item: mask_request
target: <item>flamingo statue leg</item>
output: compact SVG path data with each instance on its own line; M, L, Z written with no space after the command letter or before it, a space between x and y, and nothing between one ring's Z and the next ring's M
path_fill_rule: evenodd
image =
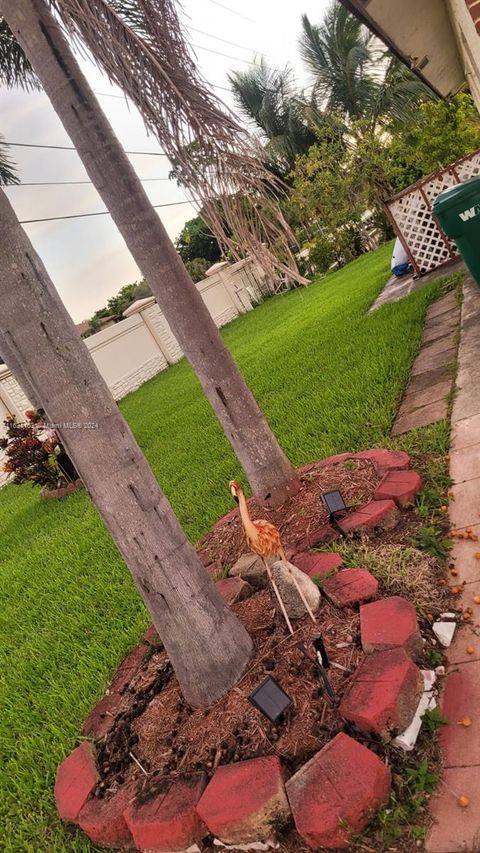
M280 553L281 558L287 565L287 571L290 576L301 599L305 607L308 614L313 622L317 624L316 618L312 611L298 582L290 568L287 561L284 549L282 547L282 551Z
M271 569L266 559L262 558L266 569L267 575L269 579L271 584L280 606L282 612L291 635L295 634L294 633L292 626L279 591L272 574Z

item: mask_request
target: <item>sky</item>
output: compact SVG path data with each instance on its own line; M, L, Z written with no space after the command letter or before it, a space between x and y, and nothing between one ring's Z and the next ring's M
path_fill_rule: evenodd
M308 85L308 77L301 64L297 48L301 14L306 13L314 24L321 20L329 0L302 0L300 5L274 0L184 0L180 12L181 19L187 28L197 64L206 80L218 88L214 91L228 107L233 107L227 76L230 71L247 69L254 57L263 53L270 64L281 67L290 64L301 88ZM81 219L25 224L24 228L44 263L63 301L76 323L88 318L125 284L140 279L141 274L109 215ZM44 92L0 91L0 131L6 141L45 145L72 145ZM87 184L71 186L9 186L7 193L20 220L102 211L106 208L93 186ZM161 153L161 149L153 137L147 135L138 112L90 61L79 57L82 68L125 150ZM15 161L21 182L89 180L76 151L10 147L10 157ZM140 179L167 178L170 166L167 157L136 154L129 157ZM185 201L185 195L173 180L149 180L144 185L153 205ZM175 239L188 219L196 215L192 204L185 204L162 208L159 212L171 238Z

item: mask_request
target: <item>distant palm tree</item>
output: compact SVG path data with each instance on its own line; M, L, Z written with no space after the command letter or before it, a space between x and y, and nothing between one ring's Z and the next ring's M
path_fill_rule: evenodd
M281 69L270 67L263 58L249 70L242 72L231 72L229 78L236 104L245 118L258 130L266 143L266 147L273 168L282 174L288 174L293 167L296 155L306 152L310 146L314 144L316 137L306 120L305 106L295 90L290 69Z
M321 25L312 25L306 14L302 16L303 31L299 41L300 54L312 76L313 84L313 98L319 108L339 113L349 120L365 118L376 124L382 117L389 115L396 119L404 120L409 118L420 100L433 96L431 91L394 57L380 45L371 32L343 6L335 1L327 10Z
M17 184L19 183L19 179L15 171L14 166L7 155L3 141L3 138L0 134L0 185Z

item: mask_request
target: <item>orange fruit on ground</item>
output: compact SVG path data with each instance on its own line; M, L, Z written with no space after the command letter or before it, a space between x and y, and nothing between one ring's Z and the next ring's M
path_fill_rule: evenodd
M441 508L442 511L446 512L448 510L448 506L446 505L442 505Z
M472 725L472 721L471 718L465 716L461 722L461 724L465 727L469 727Z
M464 620L469 620L472 618L472 614L471 613L466 611L463 615Z
M452 576L458 576L458 570L454 569L451 569L450 572Z
M467 808L470 804L470 802L469 798L464 795L461 795L458 799L457 801L459 805L463 808Z
M480 603L480 595L476 595L473 600L476 605L479 605Z
M480 552L475 552L474 554L474 558L478 560L480 560Z
M469 654L474 654L475 652L475 647L471 645L469 645L468 647L467 645L466 652Z

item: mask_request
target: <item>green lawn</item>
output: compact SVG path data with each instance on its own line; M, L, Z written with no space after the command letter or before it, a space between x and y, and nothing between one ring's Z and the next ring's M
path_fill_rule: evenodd
M148 623L127 571L85 492L76 494L65 501L42 503L30 487L0 489L1 651L0 743L4 755L0 760L0 849L9 853L93 850L81 836L60 827L51 801L56 764L74 747L82 721L102 690L113 669ZM290 459L297 464L337 452L385 444L421 335L426 305L437 294L439 285L431 285L398 304L386 306L369 316L365 311L388 277L391 246L387 246L311 286L271 300L223 330L225 338ZM226 483L240 471L187 363L182 362L159 375L122 402L121 407L188 534L195 540L218 516L232 506Z

